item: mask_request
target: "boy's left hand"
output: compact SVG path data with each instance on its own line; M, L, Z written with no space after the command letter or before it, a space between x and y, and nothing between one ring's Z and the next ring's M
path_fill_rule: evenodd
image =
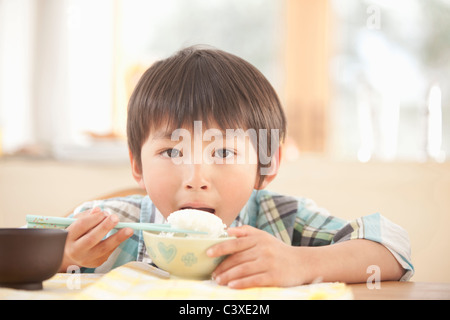
M262 286L277 286L281 287L301 284L303 282L302 277L302 267L299 261L298 251L266 232L247 225L239 227L227 229L229 236L235 236L237 239L226 241L218 244L208 249L207 254L211 257L216 257L224 255L230 255L213 271L213 277L218 284L225 285L234 288L242 288Z

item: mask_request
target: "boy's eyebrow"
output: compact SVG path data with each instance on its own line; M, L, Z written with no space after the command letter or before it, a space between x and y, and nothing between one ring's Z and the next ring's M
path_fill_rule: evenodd
M153 136L152 134L152 141L157 140L170 140L172 135L172 132L158 131L160 132L156 132Z
M172 140L172 136L175 130L171 132L162 130L155 132L156 133L152 135L152 141L159 140ZM213 129L215 130L208 132L208 137L222 137L227 138L226 131L222 129ZM204 137L204 132L203 135Z

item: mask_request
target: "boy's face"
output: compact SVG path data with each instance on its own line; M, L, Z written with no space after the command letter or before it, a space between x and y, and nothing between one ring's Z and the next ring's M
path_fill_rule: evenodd
M248 136L234 131L234 135L212 129L204 130L196 123L193 130L181 129L168 133L162 130L152 132L142 147L141 154L142 172L131 155L133 175L141 187L145 188L152 201L166 219L172 212L186 208L195 208L211 212L221 218L226 225L230 225L247 202L258 182L258 160L257 153ZM275 174L267 177L260 188L264 188L274 178Z

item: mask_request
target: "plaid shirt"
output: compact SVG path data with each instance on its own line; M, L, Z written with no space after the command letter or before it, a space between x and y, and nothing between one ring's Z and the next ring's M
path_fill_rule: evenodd
M368 239L382 244L390 251L405 270L404 275L401 280L407 280L413 275L414 269L411 262L409 238L405 230L385 218L378 213L362 217L352 221L348 221L332 216L325 210L317 207L314 202L308 199L281 195L264 190L254 191L246 205L231 226L249 225L266 231L286 243L295 246L323 246L353 239ZM80 212L97 207L111 214L117 214L121 222L165 223L167 222L148 196L135 195L133 196L91 201L83 204L74 211L74 215ZM131 261L141 261L151 263L151 260L147 254L143 239L142 231L135 231L132 237L123 242L111 255L105 263L94 269L82 268L83 272L105 273L114 268Z

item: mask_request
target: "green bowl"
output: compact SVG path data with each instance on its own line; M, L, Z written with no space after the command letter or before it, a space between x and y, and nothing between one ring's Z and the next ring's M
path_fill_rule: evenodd
M204 280L211 278L211 274L220 262L224 260L226 256L211 258L206 255L207 249L216 244L227 240L235 239L235 237L205 238L201 238L174 236L167 236L152 232L143 231L144 240L148 255L156 266L163 270L168 272L173 276L181 278Z

